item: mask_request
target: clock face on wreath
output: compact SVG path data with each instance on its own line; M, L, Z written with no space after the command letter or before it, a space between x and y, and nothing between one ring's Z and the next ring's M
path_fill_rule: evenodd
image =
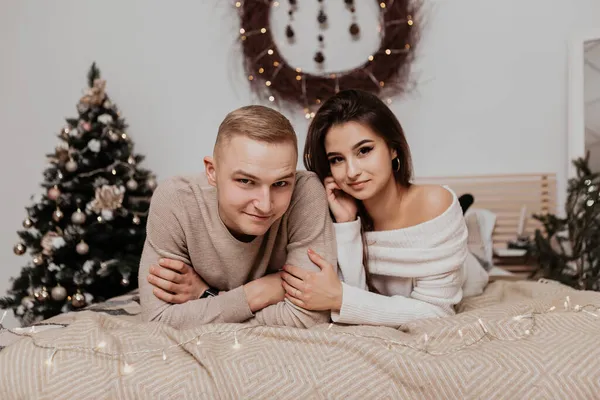
M381 0L376 2L378 17L374 26L361 26L357 17L364 0L317 0L313 2L293 0L246 0L234 2L240 18L239 38L244 56L244 67L251 89L262 98L279 104L283 102L303 106L306 118L310 118L322 102L340 90L347 89L360 89L382 96L391 96L407 91L410 67L418 37L415 20L419 7L416 0ZM346 68L326 69L328 55L325 49L330 18L327 14L327 3L341 2L348 12L347 34L354 40L360 40L361 32L368 30L377 30L379 35L376 50L354 65ZM286 53L293 51L293 45L298 37L304 38L312 34L293 23L300 7L305 7L302 13L314 12L315 23L318 27L317 32L312 33L316 46L311 60L305 60L301 65L313 64L314 68L302 68L284 57L276 42L287 41ZM286 20L272 23L271 19L274 14L278 17L285 16ZM273 12L276 7L285 8L284 14L280 8Z

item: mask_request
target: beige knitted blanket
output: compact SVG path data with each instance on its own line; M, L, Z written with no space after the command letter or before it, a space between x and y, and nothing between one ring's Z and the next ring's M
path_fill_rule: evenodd
M156 323L140 323L136 293L115 299L80 312L61 315L38 326L0 335L0 378L0 399L7 399L406 399L597 399L600 391L600 293L576 291L552 282L499 282L489 284L483 295L463 301L455 317L423 320L406 325L401 330L379 327L323 325L307 330L291 328L253 327L241 324L210 325L190 330L178 331Z

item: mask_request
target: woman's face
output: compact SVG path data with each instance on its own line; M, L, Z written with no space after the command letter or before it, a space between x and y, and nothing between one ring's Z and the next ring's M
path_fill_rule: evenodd
M333 177L340 189L359 200L363 201L371 198L379 193L388 185L394 181L392 166L392 161L396 156L396 151L390 149L382 138L366 126L356 122L349 122L339 125L333 126L328 132L325 138L325 149Z

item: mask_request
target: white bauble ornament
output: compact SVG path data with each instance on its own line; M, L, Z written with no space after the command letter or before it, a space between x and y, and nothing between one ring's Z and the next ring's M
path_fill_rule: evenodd
M67 292L65 288L59 285L58 285L51 290L51 296L53 300L58 301L63 301L67 296Z
M65 169L69 172L75 172L77 169L78 165L75 161L71 159L65 165Z
M134 191L138 188L138 184L134 179L130 179L126 182L126 186L129 190Z

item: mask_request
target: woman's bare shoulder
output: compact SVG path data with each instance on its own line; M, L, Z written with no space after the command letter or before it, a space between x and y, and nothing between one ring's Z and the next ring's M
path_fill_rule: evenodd
M411 212L416 214L417 218L418 219L424 222L435 218L441 215L451 207L454 201L454 196L452 192L446 188L439 185L424 184L422 185L412 185L409 191L410 200L407 205Z

